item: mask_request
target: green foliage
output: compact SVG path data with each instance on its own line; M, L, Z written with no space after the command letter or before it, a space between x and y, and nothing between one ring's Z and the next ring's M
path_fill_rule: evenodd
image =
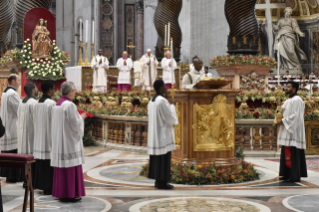
M193 165L179 164L181 163L171 165L171 182L176 184L199 185L210 185L227 184L240 183L248 181L258 180L260 175L255 169L253 165L243 161L238 164L230 166L216 166L215 164L201 165ZM148 175L149 164L145 164L142 168L140 175L145 177L149 176Z
M92 120L91 118L87 118L85 121L85 126L83 140L83 145L87 147L88 146L97 146L97 143L95 139L93 139L92 134L91 136L93 126L92 124Z
M243 149L239 147L236 147L235 152L235 157L238 159L243 159L245 156L243 152Z

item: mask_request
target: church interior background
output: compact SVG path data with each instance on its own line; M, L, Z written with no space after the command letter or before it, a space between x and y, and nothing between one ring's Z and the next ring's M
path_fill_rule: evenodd
M97 211L130 212L173 211L282 212L299 211L312 212L319 211L319 112L317 108L319 104L319 0L98 0L0 0L0 93L5 90L10 73L17 70L23 82L32 81L39 84L40 78L32 79L30 67L24 66L23 51L26 40L24 25L29 21L24 19L27 12L34 8L44 8L54 15L56 34L56 44L63 52L63 77L54 79L59 83L66 80L74 82L77 90L75 102L79 108L89 112L95 116L87 121L83 139L85 158L83 173L87 197L76 203L63 203L39 190L35 191L34 211ZM170 102L177 101L176 110L179 123L174 129L176 149L172 154L171 179L175 190L158 190L154 188L154 180L146 178L149 156L147 152L148 116L147 105L155 92L144 90L138 83L141 78L140 60L149 48L159 61L166 57L166 50L170 50L178 65L174 71L176 82L167 97ZM273 125L276 114L276 99L287 100L284 91L290 79L300 84L300 96L305 104L306 157L308 176L299 182L286 183L278 178L281 147L277 142L277 126ZM295 19L304 37L296 36L295 42L305 54L307 61L288 71L278 67L278 56L274 51L276 36L274 25L284 18L287 6L292 9L291 17ZM218 87L188 92L182 89L182 78L191 70L192 58L197 55L208 68L208 72L219 74L219 80L229 82ZM21 183L8 183L1 177L3 211L23 211L24 190ZM100 49L109 61L107 93L92 92L93 74L91 63ZM117 92L119 70L116 65L125 50L135 65L130 71L132 92ZM159 63L156 76L161 79L164 71ZM225 119L220 119L209 112L213 109L218 111ZM58 100L62 94L58 90L53 99ZM216 171L207 174L206 165ZM171 28L167 41L166 24ZM26 94L19 88L20 97ZM203 137L209 141L202 142Z

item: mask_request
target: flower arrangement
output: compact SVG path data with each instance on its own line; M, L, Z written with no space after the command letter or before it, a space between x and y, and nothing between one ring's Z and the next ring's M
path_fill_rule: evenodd
M64 79L63 74L64 60L69 60L69 55L59 49L56 45L55 40L53 40L53 50L51 54L51 58L43 58L45 59L37 58L33 58L32 53L31 45L30 43L30 39L27 39L24 43L23 47L19 56L18 60L20 60L20 67L27 68L26 73L28 73L27 77L33 80L55 80L53 81Z
M315 109L305 110L304 116L304 120L306 121L313 120L319 120L319 111L314 108Z
M190 69L190 64L188 63L179 63L178 66L180 67L181 71L189 71Z
M171 182L176 184L197 185L212 185L225 184L242 183L248 181L259 180L259 173L255 169L253 165L244 161L237 165L227 166L216 166L215 164L201 165L188 165L180 163L176 164L172 163L171 168ZM142 168L140 175L146 177L148 176L148 172L149 164L145 164Z
M9 50L5 53L3 53L1 54L0 63L0 68L6 68L6 65L5 67L4 63L15 60L18 56L20 53L21 52L17 49L11 49L13 50Z
M210 63L210 66L221 66L240 65L262 65L273 66L277 64L276 60L274 58L266 56L256 55L229 55L225 56L218 56L213 58Z

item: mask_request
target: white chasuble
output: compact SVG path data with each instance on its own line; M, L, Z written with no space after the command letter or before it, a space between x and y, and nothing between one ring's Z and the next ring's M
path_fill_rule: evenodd
M33 154L35 159L43 159L41 160L51 159L50 155L52 147L51 127L52 113L53 108L56 104L56 102L50 99L46 99L43 103L37 103L34 108L33 121L34 119L34 147Z
M200 81L202 79L206 77L206 73L205 75L204 72L201 71L199 72L194 69L193 70L187 73L183 76L182 85L182 89L194 89L194 85ZM210 75L207 74L208 77L210 77Z
M18 108L21 101L21 100L18 93L13 89L10 89L6 91L8 92L2 94L1 101L1 117L3 124L5 128L5 132L4 136L0 138L0 143L1 151L8 151L12 150L17 149L18 145L17 133L17 129L18 125L17 126L18 116Z
M131 59L129 58L125 58L127 59L119 58L117 62L117 67L119 71L118 82L118 84L131 84L131 70L133 67L133 63ZM124 65L124 60L127 63L125 64Z
M157 96L154 102L151 100L148 105L148 147L148 154L153 155L162 155L167 153L176 149L175 144L174 125L177 125L178 123L175 107L174 105L170 105L168 101L162 96Z
M163 69L163 78L162 78L165 84L172 84L176 83L175 80L175 72L174 72L177 67L177 64L174 58L169 58L171 59L165 58L163 58L161 62L161 65Z
M109 69L109 62L107 58L106 57L97 55L93 58L91 63L91 67L93 70L93 89L95 89L97 87L104 87L106 90L107 86L107 69ZM101 60L102 62L103 63L99 64Z
M51 162L51 166L61 168L65 168L74 167L83 164L85 160L84 161L83 143L82 138L84 134L84 121L77 111L77 107L73 102L69 101L64 101L61 106L54 106L52 113L52 141Z
M26 154L33 155L34 141L34 123L33 119L34 107L37 102L34 98L30 98L26 103L20 103L18 111L18 153L21 154Z
M278 145L291 146L295 147L299 149L306 149L306 143L304 123L304 115L305 105L302 99L298 96L294 96L294 97L287 99L281 108L281 112L283 115L283 125L280 125L278 131Z
M142 68L140 85L144 87L144 89L148 89L153 87L153 83L154 83L157 77L157 72L158 62L154 55L152 53L149 57L147 54L145 56L144 54L140 61Z

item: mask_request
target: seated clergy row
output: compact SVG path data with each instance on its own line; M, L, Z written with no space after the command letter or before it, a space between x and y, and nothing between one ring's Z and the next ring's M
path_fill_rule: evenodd
M32 175L33 187L44 191L44 194L51 195L63 201L77 201L81 199L80 197L85 195L82 167L84 160L83 144L82 139L84 132L84 126L85 114L80 115L75 104L71 101L75 96L75 85L71 82L64 82L61 87L62 96L57 103L51 99L55 92L54 81L43 81L41 87L43 95L37 102L38 90L34 83L29 82L23 87L27 97L21 101L17 90L20 85L20 80L18 75L11 75L8 79L8 86L2 95L1 102L1 117L6 130L5 134L0 140L1 152L10 153L28 154L34 156L36 162L32 164ZM16 169L1 169L1 176L6 177L6 182L21 182L22 180L20 171Z

